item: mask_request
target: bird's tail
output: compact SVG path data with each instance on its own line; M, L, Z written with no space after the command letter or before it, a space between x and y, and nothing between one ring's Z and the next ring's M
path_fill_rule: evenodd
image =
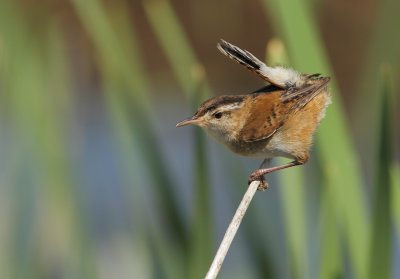
M298 86L302 80L299 74L294 70L282 67L269 67L249 52L231 44L221 39L217 46L220 51L231 59L244 66L250 70L258 75L265 80L278 87L285 89Z
M243 50L221 39L220 44L219 42L217 46L221 53L222 53L227 56L233 60L246 67L250 70L253 71L259 71L265 64L249 52L245 50Z

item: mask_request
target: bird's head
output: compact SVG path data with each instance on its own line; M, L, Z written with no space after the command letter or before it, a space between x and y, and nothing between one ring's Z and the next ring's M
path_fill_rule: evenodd
M201 127L210 134L220 141L225 142L235 140L235 137L243 126L243 122L245 118L245 110L246 96L219 96L210 99L202 103L196 113L191 117L180 122L175 126L179 127L189 125L196 125Z

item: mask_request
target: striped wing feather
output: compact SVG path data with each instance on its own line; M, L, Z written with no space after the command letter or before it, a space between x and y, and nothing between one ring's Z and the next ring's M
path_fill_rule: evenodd
M258 93L253 94L252 106L250 110L251 112L246 122L245 126L240 133L240 137L243 141L250 142L258 141L266 139L272 136L285 122L288 117L301 109L326 88L327 84L331 78L327 77L325 78L319 78L316 80L312 80L302 88L293 88L286 90L277 90L272 92Z
M282 95L281 100L284 102L291 102L295 101L295 105L292 106L291 113L293 113L302 108L323 90L326 88L327 84L330 80L330 77L324 77L322 78L312 79L301 88L291 88L286 91Z
M271 93L267 93L255 94L252 101L251 112L247 119L245 127L240 131L239 138L247 142L252 142L266 139L274 134L283 124L286 116L292 106L291 102L286 103L280 102L280 97L283 91L276 91Z

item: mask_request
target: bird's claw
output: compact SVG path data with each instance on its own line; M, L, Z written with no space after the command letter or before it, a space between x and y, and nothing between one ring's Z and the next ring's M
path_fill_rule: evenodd
M268 183L264 177L265 176L260 176L255 173L252 173L249 178L248 182L249 186L253 181L259 181L260 183L257 189L257 190L262 191L264 191L268 189L269 188L269 184Z

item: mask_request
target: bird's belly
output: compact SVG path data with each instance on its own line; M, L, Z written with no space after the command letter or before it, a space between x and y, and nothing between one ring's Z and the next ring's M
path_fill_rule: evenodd
M293 156L277 146L272 146L270 143L270 139L266 139L258 141L251 142L247 142L241 141L231 142L228 144L228 148L235 153L243 156L259 158L269 158L280 157L293 158Z

